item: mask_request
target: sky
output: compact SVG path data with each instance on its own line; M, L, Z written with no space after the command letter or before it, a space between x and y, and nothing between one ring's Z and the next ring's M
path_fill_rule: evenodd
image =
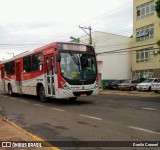
M132 36L132 25L133 17L132 13L133 7L133 0L0 0L0 60L5 60L9 58L13 57L13 52L15 56L16 55L27 50L29 51L49 43L56 41L70 41L70 36L79 37L85 35L85 32L80 29L79 26L91 26L93 31L98 31L112 33L121 35Z

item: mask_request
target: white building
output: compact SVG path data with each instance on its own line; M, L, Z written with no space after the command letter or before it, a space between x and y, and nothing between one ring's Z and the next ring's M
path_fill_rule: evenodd
M100 83L100 87L104 87L104 83L112 80L121 79L131 79L131 54L127 52L122 52L123 50L128 51L129 49L130 43L132 38L127 37L114 34L107 33L96 31L94 32L92 32L92 37L93 45L95 46L95 50L97 54L98 67L99 79ZM87 43L89 43L89 37L90 36L86 35L82 37L81 36L80 41ZM118 50L116 54L115 51L115 50ZM114 50L114 54L113 52ZM119 50L119 54L118 52Z

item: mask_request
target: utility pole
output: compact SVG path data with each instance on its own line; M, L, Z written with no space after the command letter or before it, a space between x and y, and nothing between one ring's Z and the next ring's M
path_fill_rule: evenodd
M81 28L89 37L89 44L92 45L92 38L91 31L91 29L92 31L91 26L87 27L83 27L79 26L79 28ZM89 30L89 34L86 30L85 29Z

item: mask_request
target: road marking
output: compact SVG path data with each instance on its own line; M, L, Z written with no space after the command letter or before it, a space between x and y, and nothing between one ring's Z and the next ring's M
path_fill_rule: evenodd
M51 108L51 109L63 112L65 110L55 108Z
M160 111L160 110L152 108L140 108L144 110L156 111Z
M34 104L34 105L42 107L44 105L38 104Z
M21 101L25 103L30 103L28 101L22 100Z
M147 129L137 127L129 126L128 125L129 128L134 129L141 131L142 131L154 134L160 134L159 132L155 132Z
M80 116L89 118L98 120L102 120L103 119L91 116L80 114Z

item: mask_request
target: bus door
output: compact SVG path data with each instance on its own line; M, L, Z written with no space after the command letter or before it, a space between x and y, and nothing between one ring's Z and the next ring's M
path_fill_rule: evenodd
M22 85L21 76L21 72L22 72L20 68L21 68L21 63L19 62L17 63L16 64L16 70L15 68L16 72L16 76L17 86L17 92L22 92Z
M55 56L54 58L53 54L48 54L50 55L46 55L45 58L46 75L46 80L45 78L46 82L46 86L47 85L45 89L46 92L48 96L55 96L55 84L54 79L55 61Z
M1 90L4 91L5 91L5 87L4 74L4 67L1 67L0 73L1 79L0 78L1 86Z

